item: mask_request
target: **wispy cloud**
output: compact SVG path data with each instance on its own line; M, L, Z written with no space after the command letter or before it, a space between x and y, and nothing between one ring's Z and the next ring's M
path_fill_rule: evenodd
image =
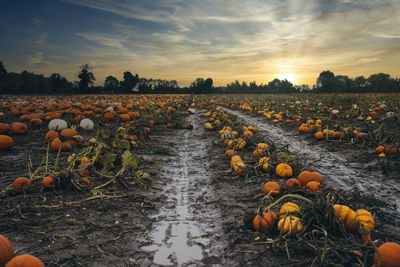
M38 52L34 54L27 57L27 63L30 64L39 64L43 62L43 52Z

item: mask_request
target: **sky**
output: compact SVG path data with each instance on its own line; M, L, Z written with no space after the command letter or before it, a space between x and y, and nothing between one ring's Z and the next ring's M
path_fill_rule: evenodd
M101 85L109 74L121 80L126 70L141 77L176 80L180 86L187 86L197 78L212 78L215 85L225 85L236 80L250 82L267 83L275 78L287 79L295 84L314 84L320 72L327 70L353 78L383 72L400 78L400 0L25 0L2 0L0 11L0 58L9 72L20 72L24 70L47 76L58 72L70 81L75 81L81 65L89 63L96 78L96 84Z

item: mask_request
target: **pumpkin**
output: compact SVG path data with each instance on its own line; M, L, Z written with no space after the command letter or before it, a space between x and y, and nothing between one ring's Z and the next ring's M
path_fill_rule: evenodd
M321 190L321 184L319 182L315 181L311 181L306 184L307 189L311 191L312 192L316 192Z
M301 185L303 186L307 185L308 182L312 181L316 181L320 183L321 184L323 184L323 180L322 176L318 173L317 172L303 171L303 172L299 174L298 179Z
M356 217L355 220L360 224L360 228L366 230L366 231L370 231L374 229L374 219L371 213L368 211L364 209L359 209L354 213L356 213Z
M7 134L9 130L10 127L9 126L7 123L0 123L0 134Z
M91 185L91 183L89 179L84 177L80 179L80 185L86 187L90 187Z
M38 258L32 255L27 254L23 254L15 257L8 262L5 266L6 267L45 267L44 263Z
M236 174L239 174L243 172L245 168L245 164L241 161L238 161L234 163L234 165L233 169Z
M299 233L302 229L303 227L302 223L298 217L292 216L287 216L287 217L280 219L278 223L278 228L281 232L282 233L291 233L295 234Z
M400 265L400 245L396 243L392 242L387 242L379 246L378 250L381 256L381 267L399 267ZM378 256L376 252L374 255L374 264L377 265L378 263Z
M262 156L263 152L263 150L259 149L255 149L257 150L254 150L252 154L254 158L258 158Z
M264 150L268 149L268 144L264 143L258 143L256 148L259 149Z
M263 231L270 231L273 227L276 222L277 216L275 212L271 211L267 212L263 212L262 215L258 214L254 217L253 222L253 226L255 230L260 232Z
M315 138L318 140L320 140L324 138L324 136L323 132L319 131L316 133L315 134Z
M376 149L376 153L382 153L385 149L385 147L381 145L382 146L378 146Z
M50 121L48 126L49 130L53 130L58 131L56 130L60 131L67 128L67 122L65 120L56 118Z
M294 203L290 202L288 202L283 205L282 206L280 210L279 217L281 219L285 217L286 215L291 216L297 217L299 216L295 213L292 212L296 212L300 213L301 211L298 205Z
M233 150L229 149L225 151L225 156L227 159L231 159L232 157L235 153Z
M28 129L27 125L25 125L24 123L16 122L15 122L10 125L10 132L13 134L17 135L21 135L27 133Z
M55 187L55 182L52 176L49 176L43 179L41 185L42 183L43 188L45 188L50 189Z
M206 128L204 129L210 130L214 129L213 128L212 124L210 123L205 123L204 127Z
M390 155L389 154L397 152L397 150L394 146L390 145L389 145L385 147L384 152L386 155Z
M93 130L94 126L94 124L92 120L87 118L80 121L80 127L83 129L87 131L92 130Z
M274 196L278 195L280 192L280 187L278 183L274 182L270 181L272 182L267 182L264 186L263 190L265 194L269 195Z
M57 132L53 130L51 130L47 132L45 136L45 141L47 142L51 142L59 136Z
M238 140L240 141L236 144L235 149L238 150L242 150L246 145L246 141L244 140Z
M235 162L242 161L241 157L238 155L234 155L231 159L231 168L233 168L233 167L235 163Z
M0 150L4 150L12 147L13 146L13 142L12 138L6 135L0 135Z
M113 113L109 112L108 112L104 114L104 119L107 121L113 121L115 117L115 115Z
M254 135L253 134L251 131L247 130L246 131L245 130L243 134L246 138L250 138Z
M69 151L71 148L71 142L65 141L67 142L62 142L60 138L58 138L58 137L54 139L51 144L51 149L54 151L58 151L61 145L61 151Z
M286 181L285 186L286 188L291 189L300 188L301 186L301 185L298 179L294 178L291 178Z
M36 129L41 128L43 123L41 119L39 118L32 118L29 123L30 127L34 129Z
M5 236L0 234L0 266L4 266L9 260L11 260L14 255L14 251L11 243Z
M276 174L281 177L288 177L292 176L293 172L291 167L288 164L284 163L280 163L276 168Z
M77 135L77 133L75 129L71 129L67 128L68 129L63 129L60 134L61 136L68 137L72 137L76 135Z
M129 115L127 114L121 114L119 117L121 121L129 121L131 119Z
M335 214L336 217L340 219L344 226L347 231L352 230L356 227L355 226L356 213L350 208L348 206L335 204L333 207Z
M13 186L14 190L18 191L22 191L26 189L26 188L31 186L32 184L30 180L24 177L20 177L16 179L15 179L13 183Z

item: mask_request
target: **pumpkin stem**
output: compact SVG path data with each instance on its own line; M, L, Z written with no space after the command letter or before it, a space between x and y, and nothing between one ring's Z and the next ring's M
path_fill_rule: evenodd
M288 198L294 198L305 201L306 202L311 205L313 204L313 201L309 200L309 199L304 197L300 195L294 194L288 194L283 196L273 203L267 207L266 206L265 210L269 210L280 203L284 200Z

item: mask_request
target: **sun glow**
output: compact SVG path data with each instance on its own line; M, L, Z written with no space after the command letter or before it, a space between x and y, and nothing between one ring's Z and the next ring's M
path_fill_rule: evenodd
M278 75L278 79L281 80L286 80L294 84L296 81L296 76L294 74L288 73L281 73Z

